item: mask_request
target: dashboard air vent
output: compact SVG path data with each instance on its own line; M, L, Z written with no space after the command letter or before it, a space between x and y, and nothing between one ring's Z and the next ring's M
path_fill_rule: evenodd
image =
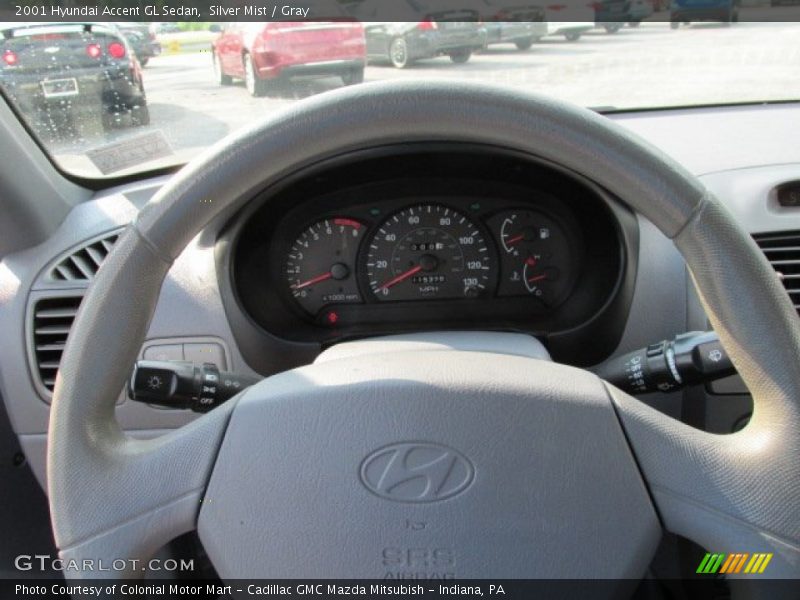
M33 353L37 374L42 385L51 392L53 391L57 372L68 334L78 310L82 296L69 296L43 299L35 303L33 319Z
M800 231L789 231L764 234L758 234L753 237L778 274L794 305L800 315Z
M57 281L91 281L102 263L119 237L119 232L112 234L96 240L85 245L70 254L57 263L50 273L50 279Z

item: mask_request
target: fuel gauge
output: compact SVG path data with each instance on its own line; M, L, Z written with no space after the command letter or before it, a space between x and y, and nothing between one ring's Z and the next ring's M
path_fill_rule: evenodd
M541 212L527 209L503 211L493 216L488 223L496 237L501 250L501 278L497 296L532 296L549 305L553 305L563 299L570 285L570 271L573 259L573 252L566 231L555 219Z
M516 256L520 256L520 248L524 248L528 245L538 240L545 240L549 238L551 234L550 228L546 226L541 226L537 228L537 223L525 223L528 219L520 219L520 213L514 212L505 217L502 222L500 232L501 243L506 253Z

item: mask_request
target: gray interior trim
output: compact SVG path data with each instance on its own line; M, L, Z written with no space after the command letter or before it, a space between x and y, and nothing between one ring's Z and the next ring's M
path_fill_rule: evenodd
M0 213L3 217L0 221L0 257L23 248L31 247L46 240L63 220L74 206L90 197L90 192L72 183L61 175L30 136L4 99L0 96L0 156L15 158L0 162Z
M800 164L800 149L795 142L800 136L800 102L782 104L739 106L721 106L620 113L609 115L615 122L646 139L677 160L697 176L754 167Z
M674 244L647 219L638 214L640 240L639 252L634 295L622 338L614 352L615 356L625 354L663 340L672 339L677 335L691 330L687 323L687 287L686 266ZM663 393L657 392L638 399L677 419L681 419L683 392Z
M454 350L522 356L542 360L549 360L550 356L543 344L534 337L524 334L493 332L451 331L442 331L394 335L342 343L336 345L322 352L314 362L319 363L342 359L388 352L413 352L437 350Z
M739 223L751 233L762 233L776 231L800 229L800 208L787 208L778 206L775 195L775 187L788 181L800 180L800 163L787 165L777 165L719 172L703 176L702 181L724 202L725 206L735 214Z

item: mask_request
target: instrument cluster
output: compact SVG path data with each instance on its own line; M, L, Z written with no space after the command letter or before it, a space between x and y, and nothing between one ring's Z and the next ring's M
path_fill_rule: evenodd
M580 236L569 235L556 216L529 206L513 206L484 215L480 214L481 202L454 198L446 202L411 203L389 212L376 205L320 217L297 233L287 249L280 249L285 255L283 268L285 291L308 316L322 323L332 324L341 306L368 303L452 301L498 297L529 297L543 307L553 307L569 293L577 267L572 255L582 255Z
M561 339L565 345L595 330L599 350L581 343L588 356L614 344L621 331L620 310L625 309L635 272L628 268L638 226L631 212L589 181L528 156L520 156L494 149L441 146L420 150L420 145L407 145L312 168L263 193L234 218L223 239L221 280L230 282L230 293L223 298L235 323L241 321L241 345L264 343L288 343L293 350L305 344L327 345L348 338L437 329L519 330L550 339L551 353Z

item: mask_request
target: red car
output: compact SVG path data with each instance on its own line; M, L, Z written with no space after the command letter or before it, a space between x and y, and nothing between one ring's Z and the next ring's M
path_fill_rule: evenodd
M244 79L248 91L254 96L264 95L273 81L280 77L305 76L340 76L346 85L363 82L366 59L365 31L360 23L353 21L314 21L305 22L229 23L212 44L212 55L215 78L220 85L230 85L234 78Z

